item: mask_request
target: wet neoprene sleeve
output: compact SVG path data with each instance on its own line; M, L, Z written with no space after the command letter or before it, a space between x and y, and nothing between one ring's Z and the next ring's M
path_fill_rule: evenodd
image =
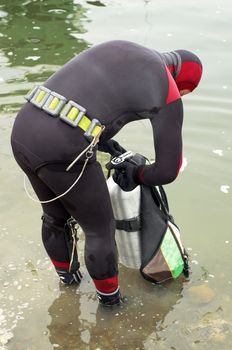
M153 129L155 153L155 163L148 165L139 167L136 176L136 180L140 183L148 185L162 185L174 181L178 174L182 161L182 137L181 133L183 120L183 108L181 99L179 99L167 105L151 118L150 119Z

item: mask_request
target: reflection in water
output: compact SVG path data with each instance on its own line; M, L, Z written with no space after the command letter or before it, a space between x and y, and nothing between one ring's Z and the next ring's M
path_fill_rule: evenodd
M0 36L1 40L0 48L8 58L11 66L21 65L32 66L36 64L52 64L61 65L75 55L82 51L87 47L87 43L82 39L77 39L79 33L84 33L85 31L81 21L85 18L85 10L80 4L73 4L73 1L54 0L44 1L32 1L18 2L3 0L0 6L1 28Z
M183 284L180 279L165 286L155 286L143 280L137 271L124 268L121 268L121 283L123 291L126 296L126 300L122 307L117 307L113 309L107 309L100 307L92 291L84 293L76 294L74 289L65 287L61 287L61 294L53 303L48 310L51 317L51 322L48 326L50 343L63 350L67 349L97 349L106 350L111 349L140 350L144 348L143 344L152 333L153 340L159 341L159 337L156 333L163 330L163 323L166 316L174 307L176 303L180 301Z
M11 112L16 113L24 101L23 97L32 86L32 83L44 82L58 68L77 54L83 51L89 46L87 42L79 37L80 33L84 33L83 21L86 20L86 9L82 6L78 4L74 4L73 0L64 1L60 0L36 1L28 0L24 2L16 2L5 0L0 1L0 18L1 22L0 33L0 61L2 68L0 66L0 111L4 114Z
M88 4L95 6L101 7L105 7L106 6L103 2L99 1L87 1Z

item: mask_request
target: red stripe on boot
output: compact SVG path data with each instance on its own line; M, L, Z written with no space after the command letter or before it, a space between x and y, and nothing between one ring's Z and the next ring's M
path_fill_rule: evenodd
M94 285L95 283L96 288L99 292L106 293L112 293L117 290L118 286L118 277L116 274L116 276L109 278L101 280L99 280L93 279Z
M55 267L60 268L69 269L70 265L70 263L68 262L59 262L52 259L51 260L52 262Z

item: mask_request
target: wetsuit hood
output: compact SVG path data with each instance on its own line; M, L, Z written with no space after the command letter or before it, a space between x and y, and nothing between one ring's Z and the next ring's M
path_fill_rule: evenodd
M175 51L162 54L163 59L171 72L179 90L180 91L186 89L192 91L197 87L200 81L202 74L202 64L199 58L193 53L189 51L185 50L175 50Z

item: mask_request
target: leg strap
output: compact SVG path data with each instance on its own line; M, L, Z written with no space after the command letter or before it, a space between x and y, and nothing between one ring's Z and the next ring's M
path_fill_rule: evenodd
M49 226L55 227L58 230L64 231L65 226L67 221L64 219L57 218L49 215L47 213L43 213L42 218L41 216L42 221L48 225Z
M53 227L57 230L61 231L61 234L64 234L66 245L68 250L69 260L70 262L68 272L74 273L79 269L80 265L78 259L77 246L78 236L77 236L79 225L78 225L76 220L72 217L67 220L62 219L51 216L46 213L43 213L41 220L47 225L51 227Z
M80 266L80 264L78 260L77 243L78 239L78 232L79 226L77 222L74 218L70 217L72 218L68 219L65 225L65 238L69 254L70 259L70 263L69 272L74 272L78 270Z

